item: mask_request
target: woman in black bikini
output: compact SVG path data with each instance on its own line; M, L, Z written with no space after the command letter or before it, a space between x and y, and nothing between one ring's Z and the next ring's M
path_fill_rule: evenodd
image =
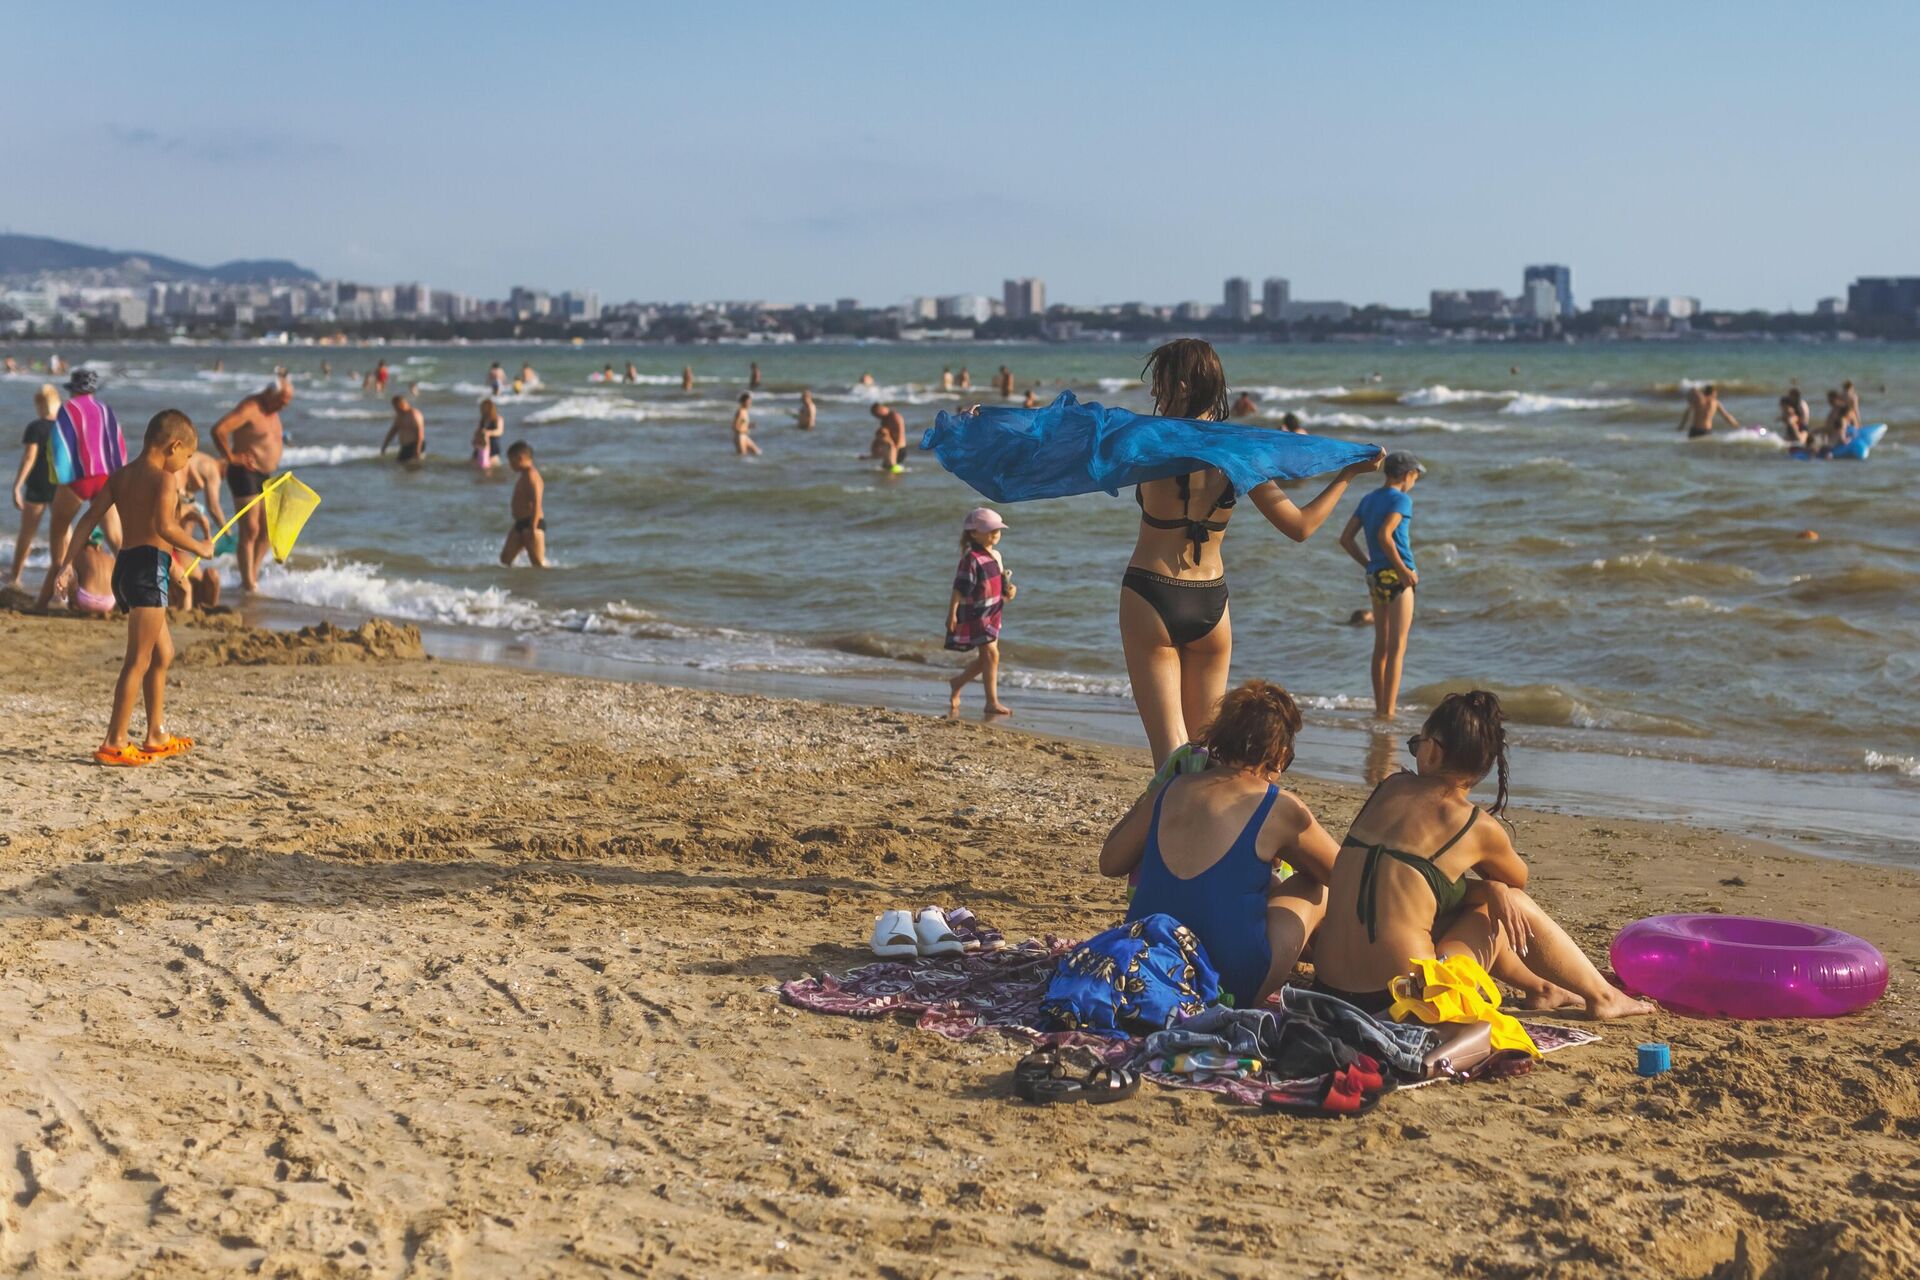
M1220 542L1238 496L1219 470L1207 470L1145 483L1135 489L1142 516L1138 540L1124 575L1119 612L1120 632L1134 698L1145 728L1156 769L1211 719L1227 688L1231 653L1231 628ZM1220 359L1208 342L1181 338L1155 349L1142 376L1151 386L1157 415L1214 421L1227 419L1228 395ZM1292 541L1304 542L1330 517L1353 476L1380 468L1381 456L1348 466L1306 507L1296 507L1271 480L1246 495L1263 517Z
M1508 773L1503 714L1496 694L1479 690L1445 697L1408 744L1418 766L1383 780L1356 817L1334 863L1325 916L1313 938L1316 988L1377 1014L1392 1005L1388 985L1417 959L1469 954L1501 981L1521 990L1526 1010L1582 1006L1596 1019L1653 1013L1654 1009L1610 986L1573 940L1524 891L1529 874L1501 821L1484 821L1469 792L1491 772L1498 770L1498 798L1485 813L1497 818L1506 805Z

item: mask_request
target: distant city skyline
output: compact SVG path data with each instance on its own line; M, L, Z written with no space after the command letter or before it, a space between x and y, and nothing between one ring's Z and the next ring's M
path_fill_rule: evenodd
M485 1L469 5L257 7L223 3L116 9L111 21L16 20L16 28L64 56L15 59L0 146L0 227L199 261L287 256L333 279L423 281L479 296L503 296L517 283L620 299L904 302L914 296L997 296L1007 279L1045 279L1050 301L1102 303L1217 298L1224 278L1288 279L1293 296L1419 308L1433 289L1522 289L1515 263L1571 263L1583 297L1686 294L1717 308L1811 309L1858 277L1914 275L1920 256L1908 226L1920 179L1908 164L1905 54L1920 36L1920 10L1878 2L1822 10L1761 2L1738 10L1626 4L1598 8L1219 5L1176 17L1146 5L970 6L960 12L827 4L802 10L575 4L530 24L522 10ZM1116 72L1074 105L1049 89L1054 66ZM1846 92L1824 92L1804 67L1844 49ZM1130 73L1144 64L1196 93L1143 92Z

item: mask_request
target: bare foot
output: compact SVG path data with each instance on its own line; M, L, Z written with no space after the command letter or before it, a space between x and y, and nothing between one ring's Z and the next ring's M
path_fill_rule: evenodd
M1636 1000L1616 989L1609 986L1602 997L1588 1003L1588 1015L1597 1020L1610 1020L1631 1017L1652 1015L1657 1012L1656 1006L1649 1002Z
M1523 1011L1543 1012L1585 1005L1583 999L1574 993L1547 982L1540 991L1523 992L1520 1007Z
M1012 715L1012 709L1004 704L995 702L988 705L985 710L983 718L991 718L999 716L1008 716Z
M949 680L951 693L948 714L948 718L958 718L961 706L962 694L966 680L960 676Z

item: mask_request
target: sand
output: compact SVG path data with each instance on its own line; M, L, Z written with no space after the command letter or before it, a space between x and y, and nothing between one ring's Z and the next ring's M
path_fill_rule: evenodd
M392 634L288 641L182 629L195 660L174 671L171 728L201 739L192 756L133 772L91 766L123 635L116 624L0 615L0 756L7 764L0 975L0 1266L23 1276L800 1275L919 1277L1111 1275L1862 1277L1920 1272L1920 878L1901 870L1814 860L1706 831L1525 813L1515 816L1538 898L1598 957L1619 924L1664 909L1796 915L1856 931L1881 944L1895 972L1888 999L1864 1016L1821 1023L1727 1024L1664 1015L1619 1027L1515 1080L1410 1092L1356 1123L1268 1117L1203 1094L1150 1088L1124 1106L1031 1108L1009 1096L1016 1047L797 1012L768 992L782 978L859 965L872 916L883 907L964 901L1016 937L1094 932L1121 914L1120 891L1092 874L1098 840L1144 779L1141 755L901 714L424 661ZM1299 792L1338 831L1358 804L1356 788L1305 782ZM1652 1082L1633 1075L1634 1043L1669 1040L1677 1069Z

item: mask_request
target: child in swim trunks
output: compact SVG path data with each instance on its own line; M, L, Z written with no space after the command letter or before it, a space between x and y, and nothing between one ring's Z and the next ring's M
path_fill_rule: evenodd
M1366 571L1375 635L1371 671L1376 716L1391 719L1395 714L1408 636L1414 612L1414 592L1418 582L1407 530L1412 516L1411 491L1426 468L1408 451L1395 451L1384 458L1382 487L1363 497L1340 537L1341 545ZM1364 555L1358 544L1363 531L1368 546Z
M987 717L1012 713L998 698L997 682L999 667L998 639L1001 632L1003 605L1017 594L1010 575L996 547L1007 524L996 511L984 507L975 509L964 519L961 540L962 554L954 582L947 617L946 649L976 655L950 682L949 717L958 717L962 692L966 684L977 676L984 682Z
M125 540L114 561L112 592L128 613L128 643L121 673L115 687L107 736L93 756L100 764L138 766L187 751L192 740L167 733L164 724L165 677L174 653L166 614L173 574L171 552L176 549L206 557L214 554L211 543L188 532L180 522L181 474L197 449L198 435L189 418L178 410L164 410L149 421L140 454L112 473L76 524L67 553L56 573L56 590L74 580L76 559L110 508L119 511ZM140 746L131 745L128 732L135 699L145 689L148 732Z
M512 494L510 508L514 521L500 555L501 565L511 566L524 549L533 567L545 567L546 544L544 510L544 480L535 466L531 446L522 440L510 446L507 452L508 466L519 475Z

